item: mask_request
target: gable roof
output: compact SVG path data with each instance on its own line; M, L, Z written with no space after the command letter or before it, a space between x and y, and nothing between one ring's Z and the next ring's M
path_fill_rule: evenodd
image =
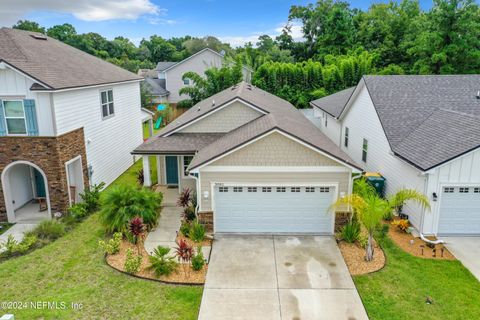
M216 111L232 101L239 100L266 114L246 124L223 135L206 146L197 149L198 152L190 164L189 168L194 169L270 131L277 130L287 134L316 149L348 165L361 170L350 158L292 105L288 102L278 97L245 82L241 82L216 94L209 98L202 101L191 108L159 132L157 139L169 137L174 137L179 134L173 132L208 114ZM138 153L142 147L138 147L133 153Z
M156 67L155 70L158 71L163 71L174 65L178 63L179 62L164 61L162 62L158 62Z
M143 84L147 86L153 96L167 96L169 93L169 91L165 89L162 85L162 81L163 81L163 85L165 84L165 80L163 79L158 79L154 78L146 77L143 82Z
M128 71L54 39L39 33L7 28L0 28L0 61L20 71L35 80L41 85L32 86L32 90L54 90L89 86L139 80L140 77Z
M338 118L352 95L356 87L351 87L328 96L317 99L310 102L311 105L320 109L326 112L332 116Z
M357 88L364 84L369 94L391 148L395 155L405 160L422 171L426 171L480 147L480 138L478 134L480 130L480 100L477 96L480 89L480 75L391 75L389 76L364 76L360 82ZM344 108L341 112L340 118L349 110ZM351 105L353 93L346 106Z

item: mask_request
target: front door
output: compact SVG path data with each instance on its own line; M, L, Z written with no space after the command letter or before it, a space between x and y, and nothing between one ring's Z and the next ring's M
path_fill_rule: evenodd
M46 197L46 193L44 180L42 175L38 170L34 169L34 177L35 181L36 193L37 197Z
M178 185L178 165L177 156L167 156L165 157L166 167L166 181L168 185Z

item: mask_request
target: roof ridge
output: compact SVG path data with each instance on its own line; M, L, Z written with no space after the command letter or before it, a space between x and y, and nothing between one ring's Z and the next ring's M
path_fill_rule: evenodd
M441 110L440 108L435 108L434 110L419 123L418 123L416 127L412 130L402 139L395 145L392 147L395 147L402 144L402 143L422 126L425 122L431 118L436 111Z

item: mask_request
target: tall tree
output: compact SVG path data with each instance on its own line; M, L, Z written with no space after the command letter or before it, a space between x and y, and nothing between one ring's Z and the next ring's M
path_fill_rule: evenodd
M47 35L60 41L65 42L67 41L76 35L77 35L76 29L70 24L66 23L65 23L61 25L57 25L53 26L47 30Z
M45 34L46 32L45 28L40 26L37 22L26 20L20 20L11 28L29 31L37 32Z

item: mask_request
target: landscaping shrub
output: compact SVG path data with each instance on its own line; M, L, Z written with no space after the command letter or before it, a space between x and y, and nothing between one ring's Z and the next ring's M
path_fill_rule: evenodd
M120 249L120 246L122 238L122 233L118 232L113 234L113 238L110 239L106 242L102 240L99 241L99 245L102 249L103 251L109 255L112 255L118 253Z
M349 243L353 243L359 239L361 227L358 221L353 220L349 222L342 228L341 235L342 239L347 242Z
M188 236L191 239L195 242L201 242L204 240L205 236L205 227L196 220L191 223L191 224Z
M134 244L138 244L140 237L144 234L145 230L145 226L141 217L134 217L129 223L129 231L132 236L133 236Z
M159 246L153 250L153 256L149 256L150 265L148 268L149 270L153 270L157 277L164 275L168 276L178 268L178 263L174 259L174 257L167 256L170 251L170 248Z
M406 219L398 219L400 220L395 220L390 223L395 226L402 231L406 232L408 228L410 225L409 221Z
M128 249L126 253L126 258L124 266L124 268L126 272L131 274L135 274L139 272L142 261L142 256L140 255L135 255L133 250L132 249Z
M12 236L14 235L9 235L6 240L2 245L0 242L0 249L4 249L4 251L0 253L0 256L5 258L13 256L18 255L24 254L36 244L38 240L35 235L25 235L24 239L20 243Z
M143 186L144 182L144 173L143 169L140 169L137 173L136 177L137 179L137 183L141 186Z
M102 203L102 209L100 212L100 218L102 223L108 232L114 232L118 231L123 232L127 231L127 225L131 219L137 216L141 217L148 230L155 226L158 220L160 213L160 208L162 200L162 194L157 193L145 188L139 188L129 185L120 185L108 191L103 198Z
M182 239L178 244L178 245L175 249L176 255L179 261L181 261L185 263L189 263L191 260L193 256L193 248L192 246L188 244L188 242Z
M102 182L102 183L89 186L85 189L83 193L79 194L82 199L88 213L92 213L98 211L100 203L100 195L101 191L105 185L106 184Z
M389 231L389 225L387 224L383 224L380 230L380 236L383 238L387 236Z
M191 189L187 188L183 188L177 201L177 206L185 208L189 206L191 201L191 196L192 192Z
M185 207L183 212L182 214L182 218L187 221L191 221L195 220L196 216L195 212L195 208L192 206L187 206L189 207Z
M180 232L186 237L190 237L189 236L191 225L191 223L187 221L182 221L180 228Z
M197 254L194 255L191 260L192 269L196 271L202 270L205 264L205 261L201 247L198 247L197 250Z
M45 220L40 223L36 228L26 234L28 235L32 235L37 237L38 239L52 241L57 239L61 237L66 233L66 229L65 224L56 220Z
M68 208L68 215L70 215L76 221L80 221L84 219L85 217L89 215L88 207L87 203L83 202L79 203L77 203Z
M368 244L368 236L366 235L360 234L359 239L358 237L358 241L360 245L362 248L366 248Z

